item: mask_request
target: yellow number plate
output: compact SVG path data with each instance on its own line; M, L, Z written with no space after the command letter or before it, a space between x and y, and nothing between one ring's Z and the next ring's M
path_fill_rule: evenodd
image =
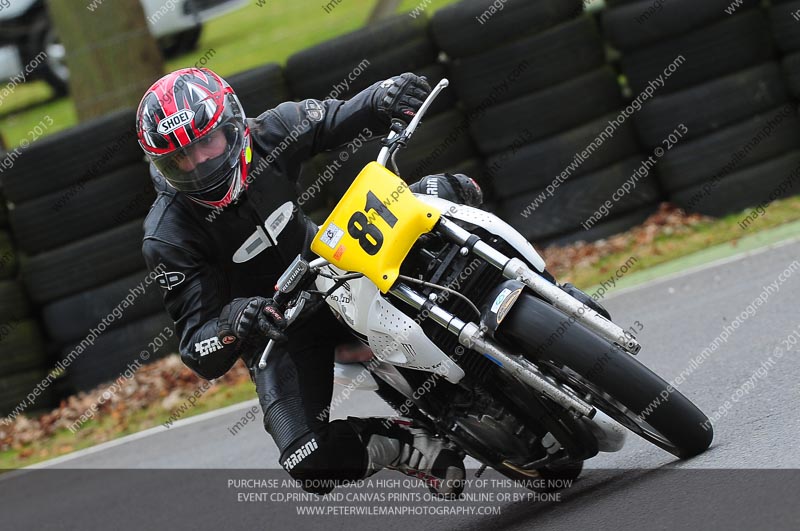
M320 228L311 245L312 251L344 270L362 273L376 284L382 293L386 293L397 279L400 267L412 247L421 235L431 230L440 218L439 212L416 198L405 183L397 176L376 162L371 162L361 172Z

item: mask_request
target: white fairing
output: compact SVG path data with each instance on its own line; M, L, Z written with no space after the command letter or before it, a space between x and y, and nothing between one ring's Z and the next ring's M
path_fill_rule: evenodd
M329 297L327 302L346 322L359 335L367 338L370 346L377 358L388 364L439 373L452 383L460 381L466 374L424 334L419 324L401 312L382 296L376 286L365 277L347 282ZM526 239L521 234L508 224L489 212L445 200L434 196L414 194L421 200L436 208L445 216L481 227L509 243L532 267L541 272L545 270L545 262ZM360 364L349 367L336 363L335 374L338 383L364 389L371 388L375 381L366 382L355 381L362 368ZM327 291L334 284L333 280L319 276L316 283L320 290ZM332 273L341 274L346 273L332 266L327 266Z
M370 347L378 359L393 365L438 373L452 383L460 381L465 375L462 369L457 365L426 336L418 323L404 314L384 298L374 284L365 277L346 282L329 297L327 302L334 310L343 317L350 328L360 335L367 338ZM317 287L321 290L328 290L333 284L333 280L319 276L317 280ZM328 266L333 273L342 274L344 271Z
M347 281L328 298L327 302L335 312L342 316L348 326L361 336L366 337L368 329L368 314L372 301L379 292L377 286L367 279L363 278ZM334 285L334 281L318 275L316 282L318 289L326 291ZM329 265L325 269L332 274L343 275L344 271Z
M418 323L401 312L380 295L373 299L369 315L369 343L376 357L393 365L435 372L444 377L452 383L460 381L465 375L462 369L457 365L426 336Z
M528 241L513 227L490 212L468 206L455 203L435 196L423 194L414 194L417 198L439 210L444 216L482 227L491 233L502 238L518 251L525 260L539 272L543 272L545 268L545 262Z

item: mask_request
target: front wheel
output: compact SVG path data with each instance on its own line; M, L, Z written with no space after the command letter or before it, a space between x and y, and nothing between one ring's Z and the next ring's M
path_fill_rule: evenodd
M703 452L710 446L713 438L713 430L707 418L693 403L622 349L609 343L577 322L570 324L567 317L548 303L525 292L519 299L497 333L499 338L519 351L562 383L567 385L597 408L643 438L680 458L688 458ZM560 336L558 330L565 324L568 330Z

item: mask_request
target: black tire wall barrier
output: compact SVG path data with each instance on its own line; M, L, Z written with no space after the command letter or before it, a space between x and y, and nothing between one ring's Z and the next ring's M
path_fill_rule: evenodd
M8 231L8 218L6 214L5 201L0 188L0 415L5 415L12 411L27 395L31 389L19 384L32 375L43 375L49 365L44 342L44 335L37 320L34 316L29 300L19 279L18 254L14 239ZM35 398L34 404L38 407L49 407L52 403L52 393L46 392ZM6 154L0 148L0 159Z
M777 1L763 8L758 0L746 0L729 16L729 0L669 0L659 11L648 11L653 0L608 0L600 13L584 14L582 0L505 0L503 9L487 16L486 0L465 0L436 11L430 18L400 15L299 52L288 59L285 67L272 63L227 77L251 117L284 101L332 97L347 98L375 82L408 70L428 77L432 83L447 76L452 83L436 103L407 150L398 156L401 177L410 182L432 172L459 171L475 177L486 190L487 205L537 244L560 244L606 237L643 221L661 201L670 200L687 209L720 216L759 203L800 167L800 125L796 111L800 90L800 32L793 16L800 7L799 0ZM10 210L0 201L0 323L17 323L0 344L0 382L0 409L12 406L57 360L67 355L146 275L140 249L142 220L156 195L134 135L133 110L120 111L34 142L0 177ZM157 287L153 284L67 371L73 388L85 389L117 376L168 322ZM306 194L303 207L321 221L364 164L378 156L380 130L349 146L321 154L306 163L297 189L300 195L325 176L318 193ZM608 214L585 230L581 224L607 200L680 123L688 131ZM649 101L615 130L591 156L574 165L577 155L590 144L678 54L687 59ZM569 167L569 177L526 217L521 213ZM45 341L55 356L45 356Z
M658 163L659 182L666 198L686 210L712 215L727 214L780 197L798 193L798 187L786 185L800 169L788 165L800 139L800 124L792 92L797 96L795 74L796 62L791 53L800 47L798 25L792 15L800 6L797 1L772 5L766 13L755 1L745 2L731 15L726 14L731 4L722 0L698 3L685 0L674 0L644 23L638 23L631 14L647 6L648 2L633 2L603 12L604 33L621 54L620 65L635 95L667 64L680 53L685 61L654 98L646 102L635 120L641 142L652 150L679 125L688 129L686 134ZM760 175L765 168L778 174ZM781 54L787 54L782 65L777 61Z

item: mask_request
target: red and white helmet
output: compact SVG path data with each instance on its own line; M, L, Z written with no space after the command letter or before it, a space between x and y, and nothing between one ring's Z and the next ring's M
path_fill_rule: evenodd
M211 70L204 68L186 68L167 74L152 85L142 99L137 112L137 131L139 143L148 157L170 185L198 203L211 208L224 207L236 199L246 187L247 166L250 160L250 135L240 102L229 84Z

